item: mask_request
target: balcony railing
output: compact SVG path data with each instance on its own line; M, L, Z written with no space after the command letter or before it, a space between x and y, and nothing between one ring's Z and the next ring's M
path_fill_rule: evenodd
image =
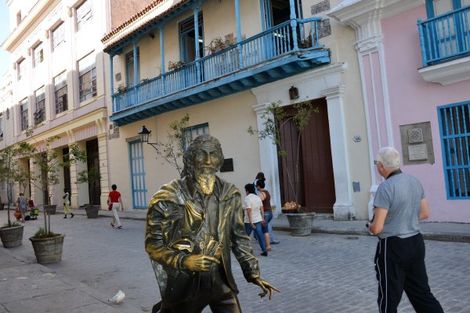
M418 20L418 25L420 41L422 56L423 66L428 66L470 54L470 6L424 21Z
M187 64L178 69L144 81L137 85L113 94L113 114L135 106L191 88L245 69L256 66L293 52L320 48L318 27L321 19L313 17L308 19L297 19L289 20L272 28L222 50Z

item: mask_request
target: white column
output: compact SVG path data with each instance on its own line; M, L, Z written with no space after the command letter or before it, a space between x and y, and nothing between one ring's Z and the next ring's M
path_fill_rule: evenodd
M353 206L352 191L352 183L348 155L348 149L344 111L343 90L343 86L339 86L322 91L324 96L326 96L328 115L331 151L336 200L333 209L335 220L350 220L356 216L356 211Z
M107 206L106 204L109 190L110 190L109 182L108 161L108 146L107 135L104 131L104 133L100 133L97 137L98 140L99 158L100 174L101 178L100 182L101 192L100 201L102 209L107 210Z
M267 180L271 195L271 204L277 206L273 213L275 217L281 213L281 197L279 177L278 157L277 148L272 139L267 138L263 139L259 139L260 169L264 173ZM252 106L256 113L257 119L257 129L264 129L264 120L262 117L270 103L263 103Z

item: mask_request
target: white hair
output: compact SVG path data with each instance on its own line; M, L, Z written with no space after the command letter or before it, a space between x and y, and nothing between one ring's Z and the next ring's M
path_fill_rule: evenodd
M401 161L400 160L400 154L395 148L391 147L382 147L379 151L377 157L377 161L381 163L385 168L390 169L398 169L400 166Z

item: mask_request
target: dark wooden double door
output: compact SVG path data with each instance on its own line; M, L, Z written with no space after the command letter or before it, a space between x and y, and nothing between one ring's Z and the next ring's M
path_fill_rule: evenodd
M303 130L299 138L299 132L290 118L295 114L296 108L292 106L285 107L286 116L284 122L280 121L279 125L281 145L281 149L286 152L279 155L279 166L282 204L295 199L294 187L297 192L297 198L299 203L309 211L320 213L333 213L333 206L335 202L335 194L333 168L332 163L328 117L326 100L324 98L311 101L305 104L310 105L316 108L316 112L312 112L308 125Z

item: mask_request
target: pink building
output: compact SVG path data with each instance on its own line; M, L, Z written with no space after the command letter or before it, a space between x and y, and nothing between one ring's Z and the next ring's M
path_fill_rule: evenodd
M356 49L360 66L363 95L367 116L370 158L374 159L379 146L394 146L402 152L403 164L401 169L421 179L432 208L431 221L470 222L470 0L344 0L331 10L330 16L355 29L357 38ZM372 181L371 192L373 194L381 180L371 164Z

